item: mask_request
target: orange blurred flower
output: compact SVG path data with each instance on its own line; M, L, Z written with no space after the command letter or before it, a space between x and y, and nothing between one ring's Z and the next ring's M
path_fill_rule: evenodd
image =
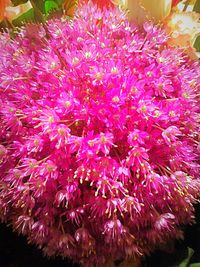
M10 1L8 0L0 0L0 21L2 21L3 20L5 15L5 11L6 7L10 4Z
M74 16L75 10L77 6L79 1L77 0L65 0L63 4L63 8L65 12L66 15L72 17Z

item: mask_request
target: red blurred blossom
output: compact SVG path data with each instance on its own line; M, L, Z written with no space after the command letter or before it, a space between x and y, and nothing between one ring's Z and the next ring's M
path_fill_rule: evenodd
M173 7L177 5L181 0L172 0L172 5Z
M79 3L82 4L90 3L91 2L95 4L100 8L102 9L104 8L108 8L112 6L114 6L113 1L111 0L91 0L93 1L89 0L80 0Z

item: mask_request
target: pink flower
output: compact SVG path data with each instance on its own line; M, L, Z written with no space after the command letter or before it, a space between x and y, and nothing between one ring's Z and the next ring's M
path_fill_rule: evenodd
M7 153L7 149L2 145L0 145L0 162L4 162L3 161L6 157Z
M160 217L156 220L155 224L155 228L160 231L164 230L165 231L166 229L170 229L170 227L173 227L175 216L173 214L167 213L165 214L160 215Z
M140 145L144 144L145 140L146 139L148 138L148 134L146 132L138 130L139 129L135 129L135 130L130 133L129 133L128 137L128 141L130 145L135 146L137 146L138 144L142 144Z
M93 254L95 246L95 239L90 235L89 231L85 228L79 228L75 233L75 239L78 244L82 254L86 256L90 256L88 255Z
M49 21L45 27L38 25L26 25L14 39L7 32L0 36L0 175L0 219L12 225L14 229L26 236L29 241L37 245L49 256L58 255L69 258L87 267L96 266L100 267L112 264L109 259L122 260L128 263L147 254L170 239L182 237L181 226L194 221L193 205L200 197L198 132L199 128L199 62L191 61L181 49L168 47L167 42L168 37L163 30L149 23L140 29L129 23L124 13L117 9L107 10L98 9L94 4L81 7L72 21L61 19Z
M171 126L169 127L165 130L163 131L162 136L167 144L171 144L172 142L176 141L178 135L179 136L181 135L181 131L175 126Z
M18 232L19 230L22 234L26 234L31 231L32 227L34 221L33 220L30 216L24 215L22 215L18 217L15 222L14 227Z

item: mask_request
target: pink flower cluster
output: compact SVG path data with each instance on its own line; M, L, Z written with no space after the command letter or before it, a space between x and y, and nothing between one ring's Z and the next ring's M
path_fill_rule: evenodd
M198 138L199 125L198 120L199 105L197 97L199 93L199 63L190 61L181 50L167 47L167 37L163 31L156 26L145 24L143 29L139 29L128 22L126 16L118 10L100 11L93 5L81 7L73 21L64 19L51 21L45 26L37 25L28 25L13 39L6 33L0 36L0 214L1 220L11 223L16 231L27 236L29 242L35 243L48 255L59 255L70 258L87 266L105 266L106 259L120 260L126 258L141 257L172 238L182 238L182 233L180 226L194 221L193 206L199 196L200 188L198 157L199 153Z

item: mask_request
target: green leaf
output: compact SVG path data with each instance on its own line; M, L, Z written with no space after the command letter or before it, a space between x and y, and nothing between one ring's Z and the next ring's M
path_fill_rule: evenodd
M200 0L196 0L196 2L194 6L193 11L200 13Z
M191 258L194 253L194 250L193 249L188 247L188 253L187 258L182 261L179 265L179 267L188 267L189 262Z
M44 1L42 0L37 0L39 1L34 0L30 0L32 6L34 11L34 18L36 22L40 22L44 23L45 22L43 14L44 14Z
M18 6L18 5L27 3L29 1L27 0L11 0L11 1L14 6Z
M22 14L22 15L12 21L12 24L15 26L21 26L25 23L23 22L27 22L34 21L34 11L32 7L31 9L30 9L26 12Z
M194 45L194 49L195 48L197 52L200 52L200 36L198 36L195 41Z
M188 266L190 267L200 267L200 263L193 263Z
M65 0L55 0L55 1L59 7L63 6L61 5L64 4Z
M44 2L46 1L42 0L30 0L31 4L32 4L33 8L36 7L42 12L44 12Z
M49 14L50 12L54 10L58 10L59 8L58 4L54 1L45 1L45 14Z

